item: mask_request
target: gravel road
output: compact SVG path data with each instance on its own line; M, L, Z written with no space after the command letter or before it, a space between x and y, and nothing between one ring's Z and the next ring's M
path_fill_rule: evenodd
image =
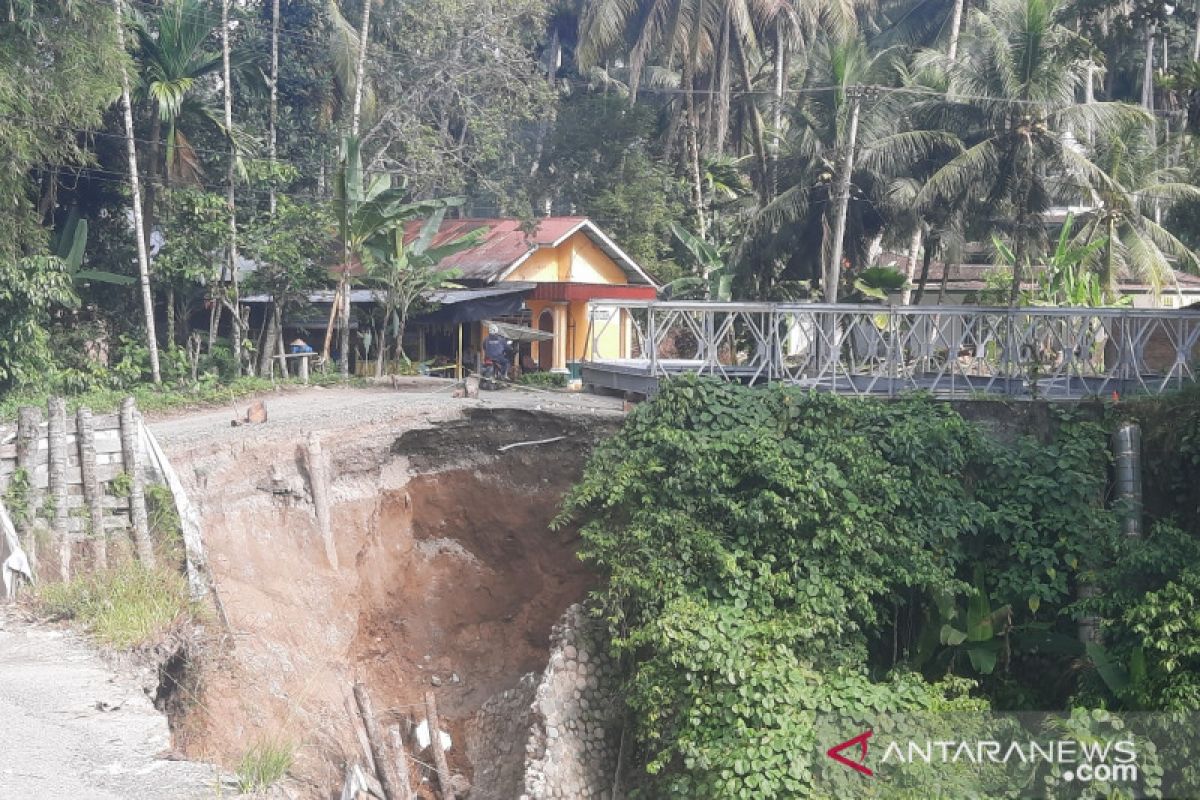
M396 389L389 385L364 388L337 387L282 390L238 399L226 407L147 417L150 427L168 453L227 439L234 440L313 431L329 434L345 428L395 424L404 420L419 424L424 420L432 422L457 416L466 408L502 407L586 415L619 415L623 406L620 399L595 395L527 390L505 390L481 392L479 399L452 398L453 382L439 379L400 379ZM268 413L268 422L261 424L233 427L230 420L243 416L254 400L263 400Z
M189 762L166 760L160 757L171 745L167 722L134 681L110 670L87 642L74 633L29 623L0 607L0 798L7 800L183 800L238 797L236 789L220 783L215 767Z

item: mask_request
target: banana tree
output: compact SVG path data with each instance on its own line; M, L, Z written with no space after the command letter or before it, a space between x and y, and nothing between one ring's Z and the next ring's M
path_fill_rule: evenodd
M705 241L677 223L672 223L671 228L673 235L689 254L696 274L675 280L663 287L664 296L671 298L685 297L693 292L700 291L705 299L726 302L732 300L732 286L734 275L732 265L727 264L723 255L717 247Z
M335 206L340 240L343 247L343 260L322 350L322 359L328 361L334 325L338 325L341 355L339 370L342 375L349 375L350 332L350 293L355 263L361 265L366 273L372 253L367 250L368 242L384 237L413 220L424 219L453 207L461 206L465 198L454 197L405 202L408 191L405 186L393 186L390 175L367 176L363 170L359 138L347 135L342 140L340 166L335 181Z
M415 238L406 244L406 226L395 227L367 242L367 250L370 257L366 270L367 282L380 292L384 312L379 345L376 350L375 376L380 377L387 359L389 330L398 356L404 359L403 338L410 312L427 292L442 288L451 288L457 271L438 267L442 260L456 253L474 246L486 235L486 228L479 228L449 242L433 247L434 240L448 208L461 202L461 198L445 199L446 206L434 210L425 220Z
M136 281L133 277L105 271L82 269L89 228L87 219L80 216L76 207L72 208L63 224L55 230L51 243L52 253L62 260L75 284L90 282L124 286L133 285Z
M948 592L940 593L935 599L935 607L928 616L920 637L914 659L917 667L934 666L944 673L954 671L956 666L965 658L976 675L990 675L994 670L1004 649L1007 637L1012 628L1012 606L1005 605L993 610L981 571L977 569L972 592L968 598L965 609L957 603L956 598Z

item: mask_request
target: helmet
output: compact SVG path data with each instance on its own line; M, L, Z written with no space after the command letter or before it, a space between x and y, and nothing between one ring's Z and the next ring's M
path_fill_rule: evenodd
M493 324L489 326L489 334L494 335L498 335L500 332L499 327Z

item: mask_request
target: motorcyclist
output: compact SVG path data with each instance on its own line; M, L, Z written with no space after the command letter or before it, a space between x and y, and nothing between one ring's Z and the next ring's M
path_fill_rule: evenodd
M489 335L484 339L483 346L484 356L495 364L496 375L502 379L507 379L510 362L508 356L510 343L500 332L498 326L492 325L489 329Z

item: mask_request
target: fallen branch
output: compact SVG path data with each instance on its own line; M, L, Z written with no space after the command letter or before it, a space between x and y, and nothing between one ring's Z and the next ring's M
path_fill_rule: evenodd
M498 448L498 452L504 452L508 450L520 447L531 446L551 443L565 439L565 436L552 437L552 438L514 443L502 446Z

